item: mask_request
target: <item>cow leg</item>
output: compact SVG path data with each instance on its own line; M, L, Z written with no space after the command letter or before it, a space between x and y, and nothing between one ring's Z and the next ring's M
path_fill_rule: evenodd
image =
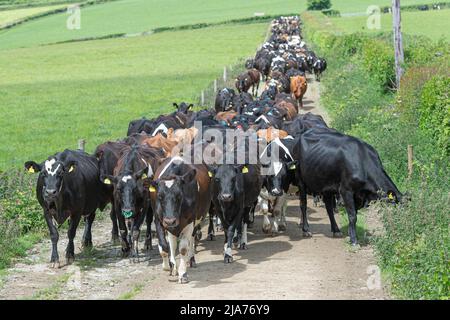
M247 243L248 245L247 229L249 222L250 218L249 215L252 208L250 207L246 208L245 208L243 220L241 225L242 225L241 231L240 244L239 249L244 250L245 250L248 248Z
M233 261L232 250L232 242L235 230L235 225L234 223L230 225L226 231L225 243L224 248L224 263L230 263Z
M258 196L258 203L257 205L259 209L259 213L263 213L263 222L262 231L267 234L271 233L272 229L272 225L270 220L268 216L269 211L269 207L268 200L260 196Z
M91 228L92 230L92 225L96 215L94 210L89 216L85 217L84 216L85 226L84 231L82 239L82 247L85 248L90 248L93 246L92 239L92 233Z
M51 242L52 242L52 251L51 255L50 264L51 268L58 268L60 267L59 256L57 248L57 244L59 239L59 235L58 230L54 224L51 216L48 212L44 211L44 216L49 230Z
M131 233L132 243L132 262L139 262L139 253L138 246L140 234L140 228L142 224L145 217L141 211L134 220L133 218L132 221Z
M172 276L176 276L178 268L176 258L176 252L178 245L178 238L169 232L168 233L168 237L170 252L170 263L169 261L170 267L170 275Z
M357 244L356 229L357 216L357 212L355 207L354 198L353 192L349 191L341 191L341 194L348 216L349 223L348 230L349 235L351 244L354 246L358 245Z
M276 198L276 203L274 207L274 217L275 215L274 224L274 228L276 232L285 231L286 229L286 220L285 213L286 215L287 206L286 193L285 193L281 196Z
M66 248L66 262L67 264L71 264L74 260L75 255L74 254L74 239L76 235L76 230L80 221L81 217L80 215L74 215L70 217L69 222L69 227L67 235L68 235L68 244Z
M147 250L148 251L153 249L152 244L152 234L151 225L153 221L153 212L150 206L147 210L146 215L146 226L147 226L145 243L144 246L145 250Z
M168 255L169 247L165 236L165 232L163 228L159 219L156 219L155 222L156 231L158 239L158 248L163 261L162 266L163 270L166 271L170 271L170 267Z
M194 243L193 231L194 233L194 222L185 227L180 236L180 263L178 269L178 282L181 284L188 282L187 267L187 263L189 258L191 253L192 254L190 246Z
M215 240L214 222L213 206L211 206L209 212L209 218L208 235L208 239L212 241Z
M115 244L119 241L119 231L116 213L115 203L116 202L112 201L112 207L110 213L110 217L112 224L111 241L114 245Z
M307 217L307 198L306 187L305 185L301 185L299 186L300 190L300 199L301 219L300 224L302 228L304 238L305 237L310 237L313 235L312 234L309 229L309 225Z
M129 255L130 251L130 247L129 243L127 239L128 235L128 230L126 225L125 218L120 214L116 214L118 222L120 234L122 251L122 257L126 257ZM117 204L115 208L118 208Z
M334 196L331 194L324 194L323 196L323 200L328 214L331 226L331 233L332 231L334 237L340 237L343 235L342 234L335 220L333 208L334 206L333 204L335 200L334 201Z

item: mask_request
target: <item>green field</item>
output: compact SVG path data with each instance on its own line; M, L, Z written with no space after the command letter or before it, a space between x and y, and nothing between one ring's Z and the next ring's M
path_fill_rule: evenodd
M0 126L2 130L0 137L0 169L15 166L21 166L23 161L30 159L42 160L50 154L68 147L75 148L79 138L87 138L87 151L92 151L96 145L104 141L125 136L129 121L142 115L153 116L170 111L172 102L181 100L196 101L202 89L221 73L223 67L236 62L238 58L252 55L263 40L268 28L267 23L213 27L196 30L158 33L151 36L71 43L27 49L14 49L0 52Z
M446 10L434 11L411 11L402 12L402 30L405 34L418 35L423 35L436 40L442 37L450 41L450 9L444 9ZM362 32L370 32L374 33L382 31L390 32L392 29L392 15L388 14L381 14L381 29L377 30L369 30L366 25L367 21L367 16L343 17L330 18L331 23L335 26L335 30L341 31L345 33Z
M15 21L21 20L25 18L53 10L64 7L64 5L56 5L52 6L48 6L28 8L9 10L0 11L0 27Z
M276 14L300 12L303 7L298 0L250 0L246 1L238 0L219 1L199 0L182 1L178 0L124 0L86 7L81 9L81 30L68 30L66 26L67 14L59 14L32 21L9 30L0 31L0 49L23 47L39 44L52 43L66 40L120 33L134 33L148 31L158 27L170 27L203 22L217 22L254 16L254 12L262 12L266 14Z

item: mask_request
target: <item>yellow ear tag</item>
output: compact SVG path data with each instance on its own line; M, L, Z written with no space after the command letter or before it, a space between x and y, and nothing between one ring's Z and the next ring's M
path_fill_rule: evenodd
M288 168L291 170L295 170L296 169L296 165L294 164L293 164Z
M156 188L154 186L150 186L149 189L150 192L156 192Z
M69 173L73 171L74 171L74 166L72 165L69 170Z
M147 175L144 173L141 178L143 179L147 178Z
M111 183L110 179L106 178L104 180L104 184L110 185Z
M390 200L394 200L394 197L392 193L390 193L389 192L388 197Z
M35 171L33 167L29 167L28 172L31 173L35 173Z
M213 173L209 171L208 170L208 175L209 177L213 177Z
M248 173L248 169L245 165L242 169L242 173L245 173L243 174Z

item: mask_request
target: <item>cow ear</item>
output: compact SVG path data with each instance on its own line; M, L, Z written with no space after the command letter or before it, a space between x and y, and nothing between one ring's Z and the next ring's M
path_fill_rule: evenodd
M146 170L147 172L148 168L146 167L144 168L139 171L135 173L134 172L134 177L137 181L138 180L142 178L144 179L147 178Z
M177 110L179 107L177 103L173 103L173 105Z
M65 164L65 172L70 173L74 172L76 169L78 164L77 161L69 161L69 162Z
M216 173L217 168L216 167L211 165L207 165L208 171L208 175L210 178L214 177L214 176Z
M31 161L26 161L24 165L25 169L30 173L40 172L42 168L42 165L35 163L37 162Z
M395 192L391 190L390 190L386 193L388 200L397 203L398 201L398 200L397 196Z
M97 161L98 160L100 160L103 156L104 152L102 151L98 151L96 154Z
M191 104L188 106L188 110L192 110L192 109L194 105L192 104Z

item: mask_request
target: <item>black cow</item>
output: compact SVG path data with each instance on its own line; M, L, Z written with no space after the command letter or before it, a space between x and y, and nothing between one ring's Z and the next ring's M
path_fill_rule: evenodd
M235 97L235 92L233 89L227 88L223 88L222 90L218 91L216 96L215 103L215 109L217 113L220 112L230 111L233 107L232 102L234 95Z
M174 102L173 105L177 110L177 111L181 113L188 114L192 112L193 104L188 104L184 102L181 102L178 106L178 104Z
M114 168L115 168L123 150L128 146L126 143L120 142L114 142L108 141L98 146L95 151L94 154L98 161L100 176L101 177L105 175L114 175ZM111 202L112 208L110 212L110 216L112 223L112 242L115 242L119 240L119 232L118 228L116 212L115 203L113 195L114 188L110 185L105 185L109 198L109 202Z
M156 218L155 223L158 235L160 252L163 259L163 269L166 270L170 267L171 274L175 276L178 271L179 283L187 283L188 279L186 267L188 260L191 267L195 267L195 248L194 235L208 212L211 204L211 185L207 167L203 165L193 165L186 162L183 158L175 157L165 160L157 170L155 174L155 180L150 183L150 193ZM180 264L177 268L176 256L177 242L178 238L180 249ZM167 231L170 249L170 265L169 265L167 245L163 230Z
M140 228L145 217L146 218L147 228L145 247L151 248L151 225L153 218L148 191L144 186L144 181L147 177L151 177L161 161L164 159L164 151L162 150L141 145L135 145L131 147L128 146L123 149L120 157L114 170L114 175L104 174L101 178L105 184L112 184L114 187L114 197L116 213L119 225L123 257L129 255L131 248L133 261L138 260L138 241L140 233Z
M92 247L92 238L91 229L95 216L96 208L103 210L108 201L107 193L99 178L99 170L96 158L82 151L66 150L55 154L39 165L33 161L26 161L25 168L30 172L40 172L37 183L36 192L37 198L44 212L44 217L48 226L52 244L51 263L54 268L60 266L57 244L59 237L57 225L61 225L70 217L68 236L69 241L66 250L67 265L74 261L74 240L79 222L83 215L86 222L82 240L82 247Z
M384 169L378 154L374 148L361 140L332 130L320 128L312 128L303 133L294 147L294 157L297 161L297 175L300 191L300 206L302 214L301 225L304 233L310 235L309 226L306 215L307 199L307 194L322 194L331 223L331 229L333 233L340 233L333 216L333 195L337 194L341 196L349 218L349 232L350 240L353 245L357 245L356 230L357 210L367 205L370 201L382 198L388 198L396 203L402 199L402 195Z

